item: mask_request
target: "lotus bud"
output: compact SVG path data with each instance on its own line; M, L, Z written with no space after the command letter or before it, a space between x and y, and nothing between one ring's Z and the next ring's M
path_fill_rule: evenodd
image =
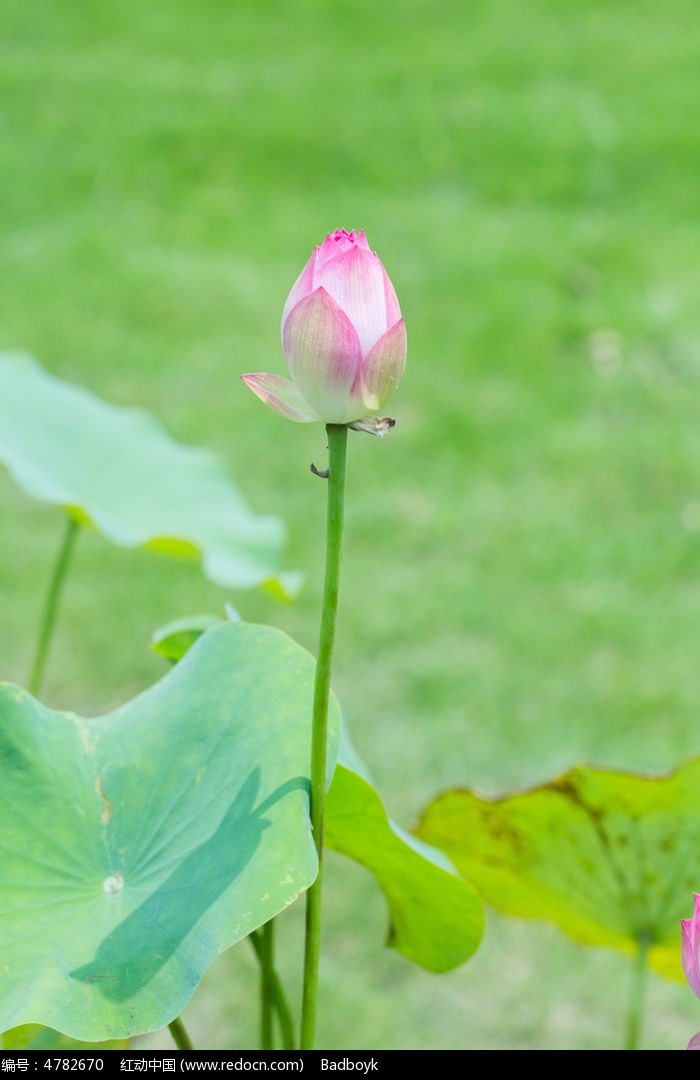
M694 893L694 912L691 919L681 920L682 934L681 960L684 973L691 988L698 997L700 997L700 967L699 960L700 938L700 894ZM700 1050L700 1031L690 1041L687 1047L688 1050Z
M682 944L681 957L683 969L687 980L695 994L700 997L700 974L698 956L698 950L700 946L700 894L694 893L694 913L691 919L681 920L682 934Z
M272 373L242 374L243 381L272 409L288 419L301 423L318 421L335 424L344 424L383 435L394 425L390 418L377 416L397 386L405 368L407 346L405 327L395 290L378 256L371 251L363 232L334 231L314 251L287 298L282 315L282 342L291 380Z

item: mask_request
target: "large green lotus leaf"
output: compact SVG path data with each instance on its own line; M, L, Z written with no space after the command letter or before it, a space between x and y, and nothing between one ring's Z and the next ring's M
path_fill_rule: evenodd
M434 972L443 972L464 963L476 950L484 932L484 905L471 885L459 875L443 853L405 832L388 817L380 797L344 733L338 762L328 796L324 837L327 846L361 864L375 876L387 900L391 921L388 943L412 961Z
M19 486L32 497L64 507L80 522L93 526L114 543L128 547L146 546L176 557L201 559L204 572L215 583L232 587L248 587L265 583L274 591L293 592L298 585L295 575L278 574L283 540L283 526L278 518L256 516L246 505L216 457L206 451L179 445L149 415L137 410L114 407L81 388L53 377L29 356L0 354L0 457Z
M162 682L113 712L92 720L49 710L19 688L4 684L0 690L0 989L0 1027L37 1022L82 1040L101 1041L159 1028L181 1012L213 957L286 908L316 877L316 861L308 817L308 771L313 659L280 631L238 623L210 629ZM337 704L332 704L330 765L334 762L339 722Z
M72 1039L65 1035L52 1029L33 1024L28 1024L17 1027L5 1032L4 1036L0 1036L0 1048L7 1050L79 1050L83 1051L88 1049L111 1050L125 1049L129 1047L129 1041L125 1039L94 1043L87 1043Z
M444 792L427 807L416 834L443 849L493 906L511 915L549 919L579 942L616 947L629 953L649 944L649 965L663 975L681 979L679 920L692 914L692 893L700 890L700 758L686 763L669 775L651 777L579 766L537 789L498 799L487 799L465 789Z
M361 864L375 876L387 899L391 921L388 943L414 962L432 971L442 972L465 962L475 951L482 937L484 924L483 904L469 883L459 876L445 855L402 830L388 816L371 778L343 728L337 764L328 795L324 839L327 846ZM193 615L178 620L155 631L152 648L174 664L185 654L204 629L217 621L216 615ZM238 618L237 612L229 612L229 618Z
M151 645L152 650L164 659L174 663L178 662L207 630L222 624L223 620L218 616L203 614L202 615L188 616L175 620L160 628L153 634Z

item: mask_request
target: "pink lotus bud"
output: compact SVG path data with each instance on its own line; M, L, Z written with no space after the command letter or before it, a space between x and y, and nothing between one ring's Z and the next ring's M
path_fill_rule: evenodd
M334 231L314 251L288 296L282 315L282 343L292 380L266 373L244 374L243 380L270 408L292 421L350 424L376 414L387 402L403 375L406 357L406 330L395 291L378 256L370 250L363 232ZM366 422L363 430L374 429L372 422Z
M700 941L700 894L694 893L694 912L691 919L681 920L682 934L682 944L681 955L682 965L687 981L696 995L700 998L700 963L699 959ZM687 1046L686 1050L700 1050L700 1031L692 1037Z
M681 956L683 969L689 984L696 995L700 997L700 976L698 952L700 945L700 894L694 893L694 900L695 907L693 917L687 920L681 920L682 934L682 947Z

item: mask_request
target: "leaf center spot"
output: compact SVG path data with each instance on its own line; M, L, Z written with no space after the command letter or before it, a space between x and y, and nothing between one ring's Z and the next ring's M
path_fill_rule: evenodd
M124 885L124 881L121 875L117 872L105 878L103 885L103 889L106 894L117 894L122 892Z

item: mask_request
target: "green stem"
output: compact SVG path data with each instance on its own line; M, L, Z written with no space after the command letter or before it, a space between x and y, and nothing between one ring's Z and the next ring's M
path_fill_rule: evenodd
M294 1026L291 1013L282 984L274 967L273 954L270 958L269 975L269 981L270 993L276 1010L281 1031L284 1050L295 1050ZM263 930L253 932L250 936L250 940L261 966L261 978L264 960Z
M313 1049L316 1023L321 926L323 832L326 792L327 724L333 650L338 600L343 526L347 429L345 425L328 424L326 428L328 436L329 462L326 561L319 646L314 689L311 766L310 811L314 840L318 857L318 876L307 892L303 990L300 1047L304 1050Z
M194 1048L188 1033L180 1017L176 1017L168 1026L176 1046L181 1050L193 1050Z
M61 592L67 572L79 524L74 518L68 515L67 524L54 568L44 606L35 657L28 681L28 689L35 697L40 691L45 667L56 618Z
M274 923L271 919L262 928L260 964L261 968L260 989L260 1045L262 1050L273 1050L273 1006L272 979L274 948Z
M625 1050L637 1050L639 1046L644 1008L644 1002L648 970L647 962L650 945L650 941L648 935L642 935L639 939L638 951L633 966L627 1018L627 1026Z

